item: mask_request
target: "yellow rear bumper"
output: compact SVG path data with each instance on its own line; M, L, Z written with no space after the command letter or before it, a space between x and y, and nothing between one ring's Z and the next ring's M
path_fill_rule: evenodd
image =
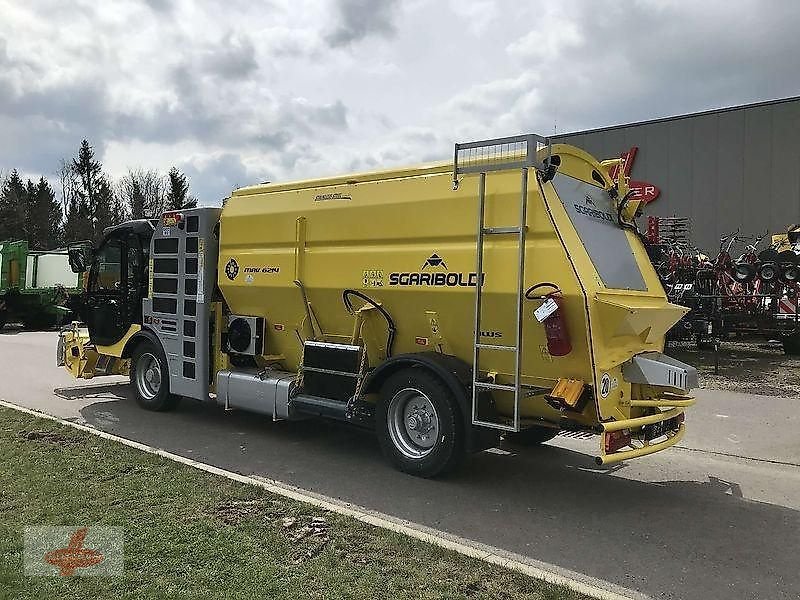
M685 396L666 395L658 400L631 401L631 406L646 407L653 407L661 409L660 413L637 418L601 423L603 430L600 439L600 453L594 460L599 465L605 465L617 463L627 459L637 458L658 452L677 444L685 434L685 424L681 423L677 429L665 433L666 439L656 443L651 443L645 440L635 442L636 446L610 453L606 453L606 436L610 433L625 430L638 430L645 426L667 421L685 413L685 408L694 404L696 399Z

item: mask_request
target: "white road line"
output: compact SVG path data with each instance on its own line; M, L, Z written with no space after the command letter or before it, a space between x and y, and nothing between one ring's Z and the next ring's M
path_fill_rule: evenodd
M0 406L50 420L155 455L242 483L257 486L284 497L313 505L332 512L348 516L371 525L389 530L496 565L517 571L537 579L563 586L598 600L645 600L647 596L611 583L513 553L392 516L266 478L247 476L204 463L84 425L66 420L41 412L0 400Z

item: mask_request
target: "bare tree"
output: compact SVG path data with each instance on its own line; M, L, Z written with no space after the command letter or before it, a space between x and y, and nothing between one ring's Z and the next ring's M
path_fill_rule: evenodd
M56 172L56 176L58 180L58 187L59 199L62 209L62 215L68 215L70 202L75 198L77 187L77 177L70 161L62 158L59 163L59 166Z
M128 173L117 182L117 194L129 213L132 219L150 218L159 216L165 209L167 203L166 184L164 177L154 170L140 169L129 169Z

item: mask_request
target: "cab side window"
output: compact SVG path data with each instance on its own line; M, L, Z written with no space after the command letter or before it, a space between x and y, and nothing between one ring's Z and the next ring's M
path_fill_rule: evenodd
M90 291L119 291L122 285L122 248L120 243L116 241L110 241L98 250L94 267L97 271L92 273Z

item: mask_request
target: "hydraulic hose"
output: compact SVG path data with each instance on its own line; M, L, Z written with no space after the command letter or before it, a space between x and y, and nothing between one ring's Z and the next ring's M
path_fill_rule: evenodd
M617 211L618 221L621 227L631 230L638 234L639 233L638 228L634 222L630 222L623 220L622 214L630 199L633 195L635 193L634 190L629 190L625 195L619 202Z

